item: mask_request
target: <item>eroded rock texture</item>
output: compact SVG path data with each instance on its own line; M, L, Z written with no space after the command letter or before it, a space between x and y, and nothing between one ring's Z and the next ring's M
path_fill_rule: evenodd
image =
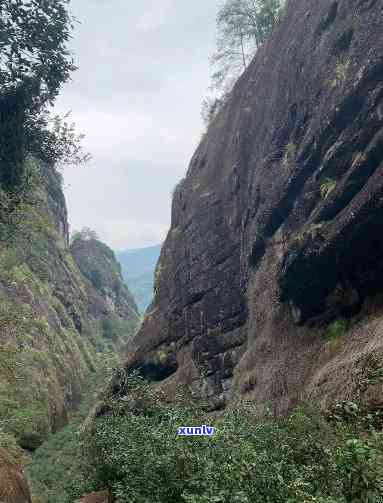
M94 318L101 318L111 312L117 316L125 320L138 320L138 310L134 299L122 277L121 266L117 261L114 253L107 245L96 239L92 239L86 240L78 239L73 241L70 248L73 257L80 270L87 280L88 305L89 315Z
M14 464L5 450L0 448L0 501L3 503L31 503L31 497L29 488L25 478L20 468Z
M192 159L186 178L176 189L172 208L172 223L157 269L155 299L132 346L127 365L128 369L140 367L150 379L161 381L170 392L178 382L187 384L218 407L245 394L263 407L267 404L282 412L304 398L327 399L351 394L353 373L370 353L382 351L382 325L378 319L379 307L372 309L372 301L383 289L383 6L380 0L289 0L282 21L236 86L228 103L213 122ZM354 320L349 335L334 348L324 338L324 327L339 316ZM373 310L377 320L370 319Z
M60 175L54 168L33 160L32 166L38 183L23 201L19 202L12 211L6 211L7 194L3 191L0 215L0 424L4 425L5 432L14 435L24 448L34 450L49 432L54 432L66 424L70 412L79 404L87 375L96 369L102 351L112 347L117 351L125 342L128 331L115 337L112 331L106 332L105 323L112 317L119 322L129 322L131 330L138 319L137 309L127 287L122 280L120 270L112 251L99 242L87 250L87 261L98 266L98 288L94 287L77 265L68 245L68 227L67 212Z

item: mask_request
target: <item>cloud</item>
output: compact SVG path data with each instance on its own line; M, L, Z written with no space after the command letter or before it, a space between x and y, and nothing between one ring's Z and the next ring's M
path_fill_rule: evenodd
M124 0L81 0L72 4L74 15L82 21L76 28L72 49L80 69L74 74L72 82L65 86L57 104L58 112L73 110L73 118L81 131L86 134L86 146L94 157L90 167L85 169L68 168L65 173L66 192L72 228L91 227L111 246L120 248L150 245L163 238L170 221L171 190L186 171L189 160L201 136L200 105L209 85L210 72L208 58L214 48L216 1L197 0L190 2L186 0L142 0L136 3Z

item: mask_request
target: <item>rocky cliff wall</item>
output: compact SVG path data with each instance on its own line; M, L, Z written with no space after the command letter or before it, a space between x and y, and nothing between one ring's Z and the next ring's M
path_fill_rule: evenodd
M23 474L21 467L15 464L4 449L0 448L0 501L6 503L32 503L30 491L26 480Z
M135 304L126 286L116 278L114 286L120 290L119 302L123 307L115 314L118 321L131 322L130 330L118 335L113 339L107 338L103 323L114 311L105 297L97 291L79 269L69 249L67 211L59 174L51 167L29 160L33 181L22 196L1 191L0 228L0 446L3 439L3 432L14 435L22 447L34 450L49 432L55 431L66 423L68 415L80 400L84 383L89 373L97 368L102 351L116 348L121 334L123 338L131 334L138 317Z
M383 257L383 9L380 0L289 0L281 22L233 90L229 100L209 128L193 157L185 180L176 189L173 202L171 227L156 270L155 300L145 318L141 331L131 345L126 369L140 368L152 381L161 381L170 394L179 383L191 386L195 393L210 399L215 409L244 396L257 402L261 411L266 405L281 413L302 400L327 401L352 395L356 377L363 372L372 354L378 359L383 351L382 311ZM327 336L335 329L336 341Z
M117 261L114 253L108 246L96 239L75 239L71 245L70 249L73 257L80 270L87 281L88 293L91 300L89 304L89 315L92 317L100 316L98 306L102 306L122 319L138 321L138 309L126 283L123 280L120 263Z

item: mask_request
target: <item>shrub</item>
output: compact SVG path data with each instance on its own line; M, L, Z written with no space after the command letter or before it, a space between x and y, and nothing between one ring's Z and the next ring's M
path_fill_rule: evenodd
M346 320L342 319L337 319L339 320L336 320L330 324L327 330L327 337L330 339L335 339L341 337L345 335L347 330L347 324Z
M320 192L322 199L327 199L331 193L335 190L337 185L336 181L330 178L326 178L322 183L320 186Z
M104 408L106 415L96 418L82 440L84 446L83 459L84 487L98 489L108 486L112 489L118 503L233 503L298 503L315 502L320 503L373 502L383 495L382 433L366 434L361 438L355 438L355 430L343 424L326 422L320 413L310 410L296 410L288 418L276 419L271 417L257 420L253 409L240 408L228 411L219 417L206 416L204 409L190 402L169 405L159 393L135 377L128 377L123 387L123 397L107 400ZM215 425L216 433L213 437L179 437L176 432L179 426L208 424ZM81 485L76 485L75 491L81 494Z

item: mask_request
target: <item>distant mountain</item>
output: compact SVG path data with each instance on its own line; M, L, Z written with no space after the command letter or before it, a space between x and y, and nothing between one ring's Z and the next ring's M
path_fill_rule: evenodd
M123 277L128 283L131 291L135 299L140 312L144 312L151 302L153 297L154 275L155 269L160 253L162 244L161 245L138 249L130 249L123 251L116 251L115 253L117 258L121 264Z

